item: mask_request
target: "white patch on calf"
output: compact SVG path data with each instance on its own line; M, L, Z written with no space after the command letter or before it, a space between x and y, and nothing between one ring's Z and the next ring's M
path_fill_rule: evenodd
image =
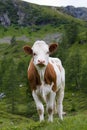
M57 91L61 86L61 82L62 76L60 71L58 67L58 65L61 66L62 69L62 65L60 59L56 58L51 58L50 56L49 60L49 64L50 62L53 66L56 73L57 80L56 81L57 87Z
M53 81L51 85L47 84L46 85L43 81L41 86L37 86L37 90L36 91L37 95L38 95L46 102L47 95L51 93L49 92L52 92L52 88L54 84Z
M36 41L33 46L32 48L34 56L33 55L33 60L35 61L33 61L35 66L36 66L40 63L38 62L42 62L45 66L48 64L49 57L49 55L48 51L49 53L49 48L47 44L43 41Z

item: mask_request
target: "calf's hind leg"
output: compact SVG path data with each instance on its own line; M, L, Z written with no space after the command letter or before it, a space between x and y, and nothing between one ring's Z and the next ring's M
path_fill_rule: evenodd
M58 114L60 119L63 120L63 103L64 93L64 89L61 88L57 93L57 106Z

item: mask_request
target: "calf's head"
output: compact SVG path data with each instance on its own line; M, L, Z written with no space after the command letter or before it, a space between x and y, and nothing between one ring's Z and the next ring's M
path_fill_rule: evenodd
M43 41L36 41L32 47L31 49L31 47L26 45L26 46L23 47L25 52L28 54L33 56L33 62L35 66L42 67L47 66L49 59L49 54L53 53L56 49L57 48L57 44L54 43L49 45L47 44Z

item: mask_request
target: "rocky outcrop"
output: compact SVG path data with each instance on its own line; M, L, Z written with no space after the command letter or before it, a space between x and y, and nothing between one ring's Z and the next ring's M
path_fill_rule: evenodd
M23 25L24 17L25 17L25 13L23 13L20 9L17 13L18 17L19 15L18 23L19 25Z
M0 19L1 25L5 26L9 26L11 23L10 19L7 12L5 13L4 13L0 15Z
M2 0L4 1L0 0L0 24L6 27L11 25L12 24L22 25L23 24L23 20L25 19L24 15L25 17L25 13L22 11L21 6L23 9L24 4L22 7L21 3L22 4L24 3L20 0Z
M64 19L60 17L58 18L57 16L56 19L54 14L51 15L49 12L49 14L44 11L44 7L43 9L41 6L28 3L21 0L0 0L0 25L2 25L6 27L11 25L24 26L42 25L50 24L55 25L63 23L62 24L68 23L67 22L67 21L64 16ZM61 14L60 12L66 13L73 16L77 18L81 18L82 19L87 20L87 8L76 8L72 6L66 6L68 7L64 7L58 8L52 7L52 9L58 10L59 15Z
M76 8L73 6L69 6L65 7L60 7L62 8L58 9L64 13L66 13L74 17L85 20L87 21L87 8L83 7L80 7Z
M47 42L46 43L50 44L48 43L52 42L58 42L57 43L61 40L62 36L63 35L59 33L55 33L53 34L49 34L45 36L43 40ZM55 38L55 41L54 40Z

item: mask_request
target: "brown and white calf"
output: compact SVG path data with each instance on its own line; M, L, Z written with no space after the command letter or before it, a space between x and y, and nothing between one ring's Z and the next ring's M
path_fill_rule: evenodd
M57 111L60 119L63 119L63 104L62 104L64 96L65 78L65 72L60 60L61 59L55 58L53 58L49 57L50 54L54 52L57 47L57 43L56 45L55 43L50 45L47 44L43 41L36 41L33 46L32 48L28 46L24 46L24 51L28 54L33 56L33 57L30 62L30 64L28 68L28 77L32 92L32 95L34 99L36 104L37 110L39 114L40 121L43 121L44 119L44 107L42 102L42 98L46 103L46 104L48 115L48 121L53 121L53 112L56 102L57 104Z

